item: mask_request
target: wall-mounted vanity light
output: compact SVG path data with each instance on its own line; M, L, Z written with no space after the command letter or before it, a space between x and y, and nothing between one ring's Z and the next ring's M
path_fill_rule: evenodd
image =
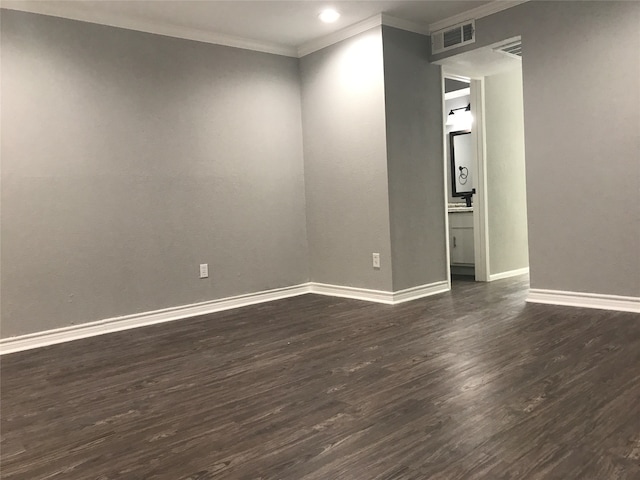
M466 107L451 109L448 115L446 125L449 126L457 126L468 130L473 122L473 117L471 113L471 107L469 103Z

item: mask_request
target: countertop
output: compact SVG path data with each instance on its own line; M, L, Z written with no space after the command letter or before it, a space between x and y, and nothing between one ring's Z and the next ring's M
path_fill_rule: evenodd
M448 213L470 212L473 212L473 205L472 207L468 207L467 208L465 204L455 203L449 203L448 206Z

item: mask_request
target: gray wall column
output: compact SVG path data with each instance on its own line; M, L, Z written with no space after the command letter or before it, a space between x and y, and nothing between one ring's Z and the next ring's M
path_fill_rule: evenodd
M385 110L382 38L381 26L368 31L303 57L300 62L302 84L305 178L307 206L307 227L310 259L311 279L315 282L388 291L392 291L391 246L389 223L389 200L385 131ZM381 267L378 271L372 267L372 252L381 253Z
M445 232L444 171L443 161L442 80L440 66L428 64L429 37L384 26L383 31L387 158L393 278L393 291L447 280Z

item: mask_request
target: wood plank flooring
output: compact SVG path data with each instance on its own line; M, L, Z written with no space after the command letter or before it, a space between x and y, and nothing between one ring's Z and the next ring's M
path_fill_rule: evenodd
M1 479L202 479L387 479L640 479L640 315L524 303L528 279L520 277L486 284L457 281L453 292L393 306L310 295L3 356L1 360Z

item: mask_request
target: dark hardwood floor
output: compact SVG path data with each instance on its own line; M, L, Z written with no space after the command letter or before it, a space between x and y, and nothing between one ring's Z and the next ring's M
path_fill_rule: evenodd
M640 315L525 303L527 278L520 277L487 284L459 281L452 292L395 306L310 295L3 356L1 360L1 477L5 479L360 479L640 479Z

